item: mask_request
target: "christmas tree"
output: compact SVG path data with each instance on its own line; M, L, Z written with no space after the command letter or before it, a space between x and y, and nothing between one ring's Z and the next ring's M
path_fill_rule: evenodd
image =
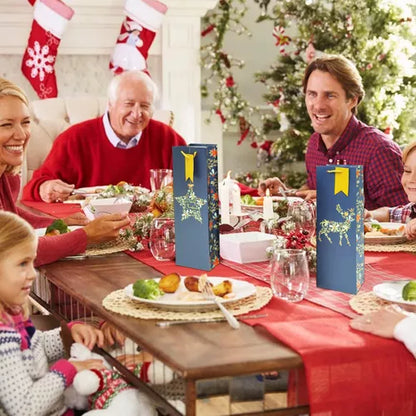
M257 74L257 79L267 85L268 93L265 98L275 107L274 115L265 117L263 129L266 134L274 130L280 130L279 138L271 145L270 153L277 165L303 159L307 141L312 131L304 102L304 98L301 86L302 76L308 62L320 53L341 54L354 62L362 77L366 96L358 108L358 118L365 123L376 127L388 134L393 134L394 140L400 143L407 143L416 137L411 125L415 118L416 75L412 58L415 52L415 36L412 32L412 11L405 1L399 3L383 0L307 0L303 2L298 0L275 1L267 0L257 0L262 11L259 21L272 21L274 28L273 35L279 48L277 61L270 69Z
M218 6L205 17L205 29L203 33L202 62L205 68L209 68L213 71L203 83L203 97L213 90L214 100L213 112L222 118L224 129L233 124L240 124L241 140L249 139L260 155L260 159L267 162L269 170L264 175L279 174L283 166L290 162L303 161L307 142L312 130L304 102L302 87L302 77L308 62L321 53L344 55L355 63L363 79L366 96L358 108L358 119L392 135L398 143L403 144L416 139L414 130L416 102L416 74L412 58L415 53L416 36L413 27L413 15L411 6L404 0L399 3L387 0L255 0L260 10L259 24L270 24L270 31L275 40L277 57L271 67L256 74L255 79L267 86L266 102L273 111L262 116L262 126L257 126L250 120L254 110L239 92L232 73L233 67L240 67L244 64L223 49L224 38L229 30L240 31L241 35L248 34L239 24L245 12L245 0L220 0ZM294 180L303 180L301 175Z

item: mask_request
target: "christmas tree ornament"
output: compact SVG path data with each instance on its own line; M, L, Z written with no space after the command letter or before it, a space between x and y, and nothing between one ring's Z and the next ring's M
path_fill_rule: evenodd
M58 93L54 68L59 44L67 25L74 13L73 9L68 6L59 0L37 0L34 6L34 17L28 43L23 58L21 66L22 72L29 81L36 92L41 99L56 97Z
M124 12L126 16L122 24L120 34L117 39L117 42L112 54L109 66L112 71L119 74L125 70L142 70L147 72L147 60L149 49L153 42L157 31L161 26L164 15L167 10L167 6L161 2L156 0L126 0L124 7Z

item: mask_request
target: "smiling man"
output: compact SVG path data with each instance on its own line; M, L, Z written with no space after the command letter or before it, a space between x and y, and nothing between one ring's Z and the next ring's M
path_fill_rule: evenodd
M172 168L172 146L186 146L186 141L170 127L151 118L154 110L154 102L157 95L157 86L148 75L140 71L126 71L114 77L109 84L108 93L108 111L101 117L85 121L70 127L57 137L50 152L41 167L35 171L32 178L24 188L22 200L42 200L46 202L62 201L68 198L74 188L112 184L116 184L121 181L150 188L150 169Z
M313 198L316 196L316 167L320 165L335 164L362 165L364 169L364 183L365 207L369 210L385 206L395 206L408 203L408 199L401 184L401 176L403 172L403 166L401 158L401 151L398 145L382 132L361 122L355 117L356 109L364 96L364 91L361 78L355 66L348 60L342 56L328 55L316 59L310 63L306 69L303 81L306 106L314 131L308 142L305 160L308 177L307 184L297 195Z

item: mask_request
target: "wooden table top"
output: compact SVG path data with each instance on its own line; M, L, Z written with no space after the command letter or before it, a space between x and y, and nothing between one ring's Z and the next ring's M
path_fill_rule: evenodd
M193 380L249 374L302 367L303 363L300 356L289 348L283 345L259 327L254 328L242 323L240 330L234 330L226 323L193 323L165 328L155 326L155 320L146 320L122 316L108 311L102 307L102 300L110 293L124 287L140 278L150 278L159 277L161 273L123 253L118 253L102 257L93 257L80 260L62 260L49 265L42 266L40 270L50 281L101 317L109 321L149 352L180 374L183 378Z

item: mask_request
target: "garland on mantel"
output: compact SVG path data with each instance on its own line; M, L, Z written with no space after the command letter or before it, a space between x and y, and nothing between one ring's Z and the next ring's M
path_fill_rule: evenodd
M264 98L272 112L263 115L261 128L254 126L252 116L256 109L241 94L233 76L233 69L244 67L244 62L232 56L224 49L224 40L228 32L234 32L240 35L250 35L241 22L247 11L246 0L221 0L216 8L205 16L202 34L202 64L207 73L202 85L202 96L207 97L210 93L214 98L212 112L220 117L225 131L232 125L240 125L239 143L248 138L261 156L258 160L269 162L276 168L289 162L303 160L306 145L311 129L301 89L301 81L304 70L310 59L322 52L342 54L355 62L363 79L366 97L359 107L358 117L367 124L375 126L393 136L396 142L405 143L416 138L414 126L416 109L416 74L412 57L415 52L414 7L409 0L397 2L381 0L255 0L261 10L258 22L271 22L270 38L276 44L276 58L270 68L255 75L256 80L266 86L268 91Z

